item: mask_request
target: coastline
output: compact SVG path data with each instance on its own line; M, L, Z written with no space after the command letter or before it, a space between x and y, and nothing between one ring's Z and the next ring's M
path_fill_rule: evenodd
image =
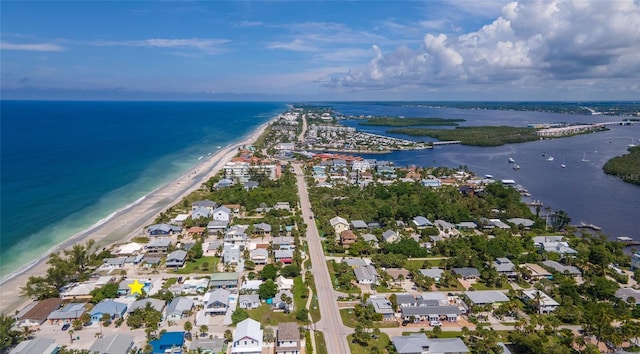
M239 147L252 144L262 135L267 127L277 118L273 117L258 127L248 135L224 147L191 168L176 179L157 188L135 201L101 219L86 229L72 236L55 246L48 252L32 262L11 273L0 281L0 313L10 314L32 300L20 296L20 289L26 282L30 276L40 276L45 274L48 268L47 261L50 254L56 252L60 252L78 243L85 242L90 239L95 240L100 247L109 247L117 243L122 242L142 233L144 227L152 222L160 212L183 199L187 195L196 190L205 182L220 171L224 165L235 156Z

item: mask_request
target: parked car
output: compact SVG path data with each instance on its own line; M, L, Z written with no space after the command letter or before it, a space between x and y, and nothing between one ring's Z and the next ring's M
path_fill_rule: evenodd
M70 328L71 325L68 323L64 324L62 327L62 331L65 331Z
M435 321L430 321L430 326L436 327L434 326L441 326L441 322L440 321L436 321L434 320Z

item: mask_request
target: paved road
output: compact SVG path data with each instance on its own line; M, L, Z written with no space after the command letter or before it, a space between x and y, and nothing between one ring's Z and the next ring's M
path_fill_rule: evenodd
M352 329L344 326L341 319L337 302L338 293L333 288L329 274L318 231L315 222L311 219L312 213L306 184L303 171L299 165L295 164L294 168L296 176L302 216L307 223L306 239L312 264L312 273L314 277L319 306L320 306L321 318L315 325L315 329L323 332L324 334L328 353L345 354L350 353L349 347L346 337L348 334L352 333Z

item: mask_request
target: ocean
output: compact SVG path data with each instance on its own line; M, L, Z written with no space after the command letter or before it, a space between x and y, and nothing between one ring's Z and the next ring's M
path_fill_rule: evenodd
M21 101L0 101L1 128L0 171L1 220L0 225L0 279L35 260L55 245L110 216L117 210L135 202L153 190L173 180L197 164L199 159L247 136L261 125L288 108L284 103L264 102L156 102Z

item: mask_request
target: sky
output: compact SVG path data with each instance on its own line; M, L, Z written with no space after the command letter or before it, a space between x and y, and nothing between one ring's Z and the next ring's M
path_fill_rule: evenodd
M3 1L0 5L0 93L3 99L156 99L293 100L453 100L530 101L553 100L640 100L640 0L592 0L502 1L498 0L390 1Z

